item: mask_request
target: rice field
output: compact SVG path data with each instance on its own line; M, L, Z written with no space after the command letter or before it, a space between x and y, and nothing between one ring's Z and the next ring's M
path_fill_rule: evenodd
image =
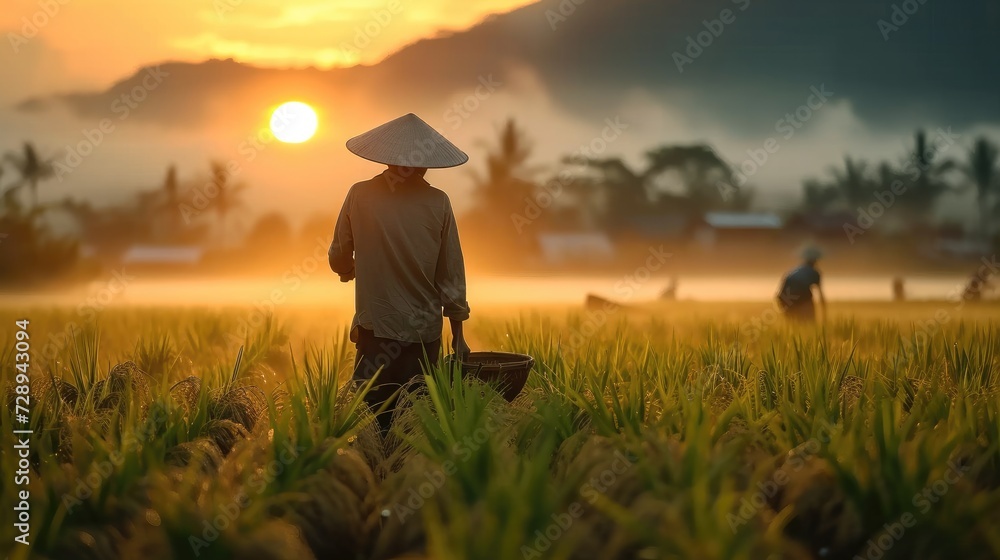
M428 373L426 390L409 396L389 440L381 441L359 396L345 387L354 359L343 311L288 308L266 316L248 309L113 308L87 315L72 307L0 311L3 346L2 489L1 553L12 558L535 559L999 558L1000 541L1000 304L838 304L823 327L790 329L764 304L702 304L683 302L637 310L497 309L478 312L466 328L472 348L532 354L537 364L518 400L508 404L492 388L437 369ZM30 319L30 439L26 485L18 481L17 396L17 320ZM20 491L30 491L30 545L17 544Z

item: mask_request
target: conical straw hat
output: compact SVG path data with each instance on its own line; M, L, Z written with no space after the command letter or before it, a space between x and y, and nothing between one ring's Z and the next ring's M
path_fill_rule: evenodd
M414 114L410 113L366 132L347 141L346 146L354 154L371 161L388 165L427 168L446 168L458 166L467 162L470 157L429 125Z

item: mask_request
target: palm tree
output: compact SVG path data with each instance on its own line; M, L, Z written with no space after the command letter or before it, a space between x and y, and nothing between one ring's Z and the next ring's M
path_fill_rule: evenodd
M246 187L241 183L232 183L224 162L212 161L211 165L211 176L210 180L214 188L215 195L211 200L211 207L218 217L220 225L220 235L222 243L226 243L226 233L227 217L245 205L239 196Z
M471 171L477 205L472 215L475 222L483 227L483 231L492 231L510 224L510 216L522 214L538 187L534 179L542 169L529 163L534 148L523 131L519 128L513 119L508 119L501 130L495 146L483 145L487 152L485 173Z
M1000 149L987 138L981 136L975 143L968 153L968 161L960 168L970 184L975 185L977 196L977 201L980 213L979 220L980 233L984 238L988 238L990 233L990 195L1000 187Z
M44 159L39 156L33 145L29 142L24 142L22 153L10 152L5 155L5 159L11 162L18 171L20 175L18 186L26 185L30 188L32 209L36 209L38 205L37 200L37 187L40 182L54 176L55 170L51 159Z
M177 177L177 170L175 165L171 165L168 169L164 182L161 188L161 202L158 208L158 212L165 221L168 236L172 241L179 232L179 210L180 202L179 183Z
M528 164L534 147L512 118L507 120L501 131L497 144L493 147L487 146L486 173L472 172L476 194L483 209L494 212L502 212L505 220L509 211L515 211L524 204L524 198L532 195L535 188L533 180L541 168Z
M813 212L824 212L840 197L840 193L836 187L815 179L810 179L803 182L804 198L804 206L806 211Z
M176 165L170 165L168 169L162 185L154 189L141 191L137 195L138 212L152 225L151 231L154 237L161 241L176 242L181 233L180 217L180 208L181 204Z
M876 182L880 190L892 190L896 186L898 191L898 183L903 181L904 177L900 170L894 167L891 163L883 161L878 166Z
M20 214L21 210L21 204L17 197L17 193L19 189L19 185L16 183L14 184L2 189L2 194L0 194L0 201L2 201L3 209L4 210L3 214L10 214L16 216ZM0 177L1 179L5 171L2 165L0 165Z
M947 159L938 158L938 152L929 146L926 133L920 129L915 135L914 148L903 169L911 175L906 193L901 199L914 217L925 221L932 211L936 202L944 193L954 190L948 183L946 179L947 174L956 168L955 162Z
M844 159L843 169L831 168L830 173L833 179L832 186L837 190L844 201L852 210L870 204L874 190L874 183L869 175L867 162L854 159L847 155Z

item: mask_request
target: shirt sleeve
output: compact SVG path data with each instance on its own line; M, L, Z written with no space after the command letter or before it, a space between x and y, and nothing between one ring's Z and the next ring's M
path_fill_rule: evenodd
M354 191L353 187L348 193L337 221L334 234L333 240L328 252L329 264L332 271L341 275L348 274L354 270L354 242L350 216L350 212Z
M435 281L441 298L444 316L453 320L464 321L469 318L470 310L467 300L466 282L464 260L454 213L449 199L445 197L444 219L440 251L437 264Z

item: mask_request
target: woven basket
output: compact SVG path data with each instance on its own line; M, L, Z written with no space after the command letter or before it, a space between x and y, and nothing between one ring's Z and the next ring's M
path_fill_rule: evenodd
M496 352L471 352L466 360L461 363L463 377L471 375L487 383L493 384L508 402L513 401L523 389L529 374L534 365L534 359L530 356L523 354ZM446 357L446 364L453 364L458 361L454 355L450 355Z

